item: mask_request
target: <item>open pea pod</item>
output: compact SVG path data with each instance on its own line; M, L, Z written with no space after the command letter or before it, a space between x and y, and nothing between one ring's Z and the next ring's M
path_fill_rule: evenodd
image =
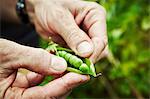
M86 74L90 75L94 77L97 77L101 75L101 73L100 73L96 75L96 73L94 65L88 58L83 58L81 59L75 55L75 54L72 50L65 48L59 46L59 45L52 42L51 42L47 48L45 49L50 52L55 52L54 54L63 58L67 61L68 64L67 71L73 72L81 74ZM73 66L70 66L71 65Z
M88 73L93 76L96 77L96 73L94 65L89 59L85 58L84 61L89 68L89 72Z
M96 74L95 68L93 63L87 58L86 58L83 60L88 67L89 67L89 71L88 72L84 72L75 68L71 67L67 67L67 71L73 72L81 74L86 74L90 75L94 77L97 77L101 75L101 73Z

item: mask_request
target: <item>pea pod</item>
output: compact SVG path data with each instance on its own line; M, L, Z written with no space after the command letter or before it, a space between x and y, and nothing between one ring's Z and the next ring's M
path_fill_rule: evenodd
M96 77L95 69L94 66L90 60L88 59L81 60L80 58L65 51L57 51L57 55L65 59L73 68L71 70L71 66L69 69L66 69L69 71L78 73L83 74L89 74L95 77ZM79 71L81 72L76 72Z
M79 58L78 56L74 55L76 53L73 53L73 51L69 49L61 47L59 45L52 42L50 42L48 47L45 49L49 52L63 58L67 61L68 64L67 71L72 72L78 73L81 74L86 74L90 75L94 77L97 77L101 75L101 73L100 73L96 75L95 68L92 62L88 59L87 58L83 59ZM42 86L46 84L51 80L52 80L52 77L48 76L46 76L42 83L38 85L41 86Z
M79 58L78 56L74 55L76 53L73 53L73 51L69 49L61 47L57 44L53 43L50 43L48 47L45 49L50 52L54 52L55 50L55 54L60 57L64 58L67 62L69 66L67 69L67 71L74 72L81 74L88 74L95 77L99 76L101 73L100 73L97 75L96 76L95 68L92 62L88 59L87 58L83 59Z
M57 55L63 58L74 67L77 68L79 68L83 63L83 61L79 58L76 56L66 52L67 51L59 51L58 50Z
M79 70L84 71L82 72L87 73L89 71L89 67L84 63L80 65L82 66L79 67Z

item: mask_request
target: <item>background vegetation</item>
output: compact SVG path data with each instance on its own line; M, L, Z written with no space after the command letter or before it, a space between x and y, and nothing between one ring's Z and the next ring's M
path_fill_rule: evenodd
M92 79L90 82L85 85L82 85L74 90L73 91L70 97L71 98L115 98L113 99L122 98L148 98L150 94L150 71L149 73L150 67L150 49L149 51L150 41L150 1L148 0L88 0L90 1L94 1L102 5L106 8L107 12L107 24L109 40L109 45L111 53L110 54L107 58L100 61L96 64L96 68L98 72L102 72L102 76L96 79Z
M97 72L102 72L102 76L98 78L91 79L91 81L84 85L82 85L75 89L68 98L68 99L77 98L91 99L96 98L107 98L111 99L126 98L137 98L141 99L144 98L148 98L150 94L150 71L149 73L150 67L150 52L149 48L150 42L149 37L150 39L150 4L149 0L87 0L90 1L94 1L102 5L106 8L107 12L107 21L108 33L109 41L110 53L108 57L104 59L99 61L96 65Z

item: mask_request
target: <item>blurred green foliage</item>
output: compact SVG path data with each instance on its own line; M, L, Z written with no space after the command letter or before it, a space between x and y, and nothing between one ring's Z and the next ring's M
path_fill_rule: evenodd
M87 0L90 1L94 1L100 4L106 8L107 12L107 26L109 41L110 54L109 55L106 59L100 60L96 65L96 67L97 71L102 72L102 76L96 79L92 79L90 82L75 89L70 96L70 98L115 98L113 99L122 98L148 98L150 93L150 71L149 73L150 67L150 51L149 47L150 41L150 1L148 0Z
M92 78L89 82L74 89L70 96L69 95L68 99L77 98L81 99L82 98L86 99L91 98L91 99L96 98L109 98L113 99L122 98L137 98L141 99L144 98L148 98L150 93L150 48L149 50L150 42L150 1L148 0L87 0L89 1L93 1L98 3L106 8L107 12L107 26L109 41L109 46L110 52L107 58L101 60L96 64L96 68L97 72L102 72L102 76L98 78Z

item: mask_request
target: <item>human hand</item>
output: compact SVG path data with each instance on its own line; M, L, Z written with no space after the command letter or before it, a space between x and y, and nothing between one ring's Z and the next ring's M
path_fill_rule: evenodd
M72 73L68 73L63 76L52 81L47 84L48 85L42 86L35 86L40 83L45 75L58 75L63 73L66 69L67 65L66 61L61 58L48 53L48 52L42 49L37 48L33 48L21 45L18 44L4 39L0 39L0 99L32 99L30 98L36 99L40 99L61 98L65 97L69 93L71 89L77 86L82 83L86 82L90 78L88 77L89 76ZM21 68L25 68L31 71L25 75L17 71Z
M51 37L54 42L61 44L59 43L63 44L67 43L68 46L77 54L82 57L89 57L94 63L103 57L107 55L108 51L107 44L106 21L106 12L104 8L96 3L78 0L30 0L26 0L28 14L32 23L35 25L36 30L42 37L46 38Z

